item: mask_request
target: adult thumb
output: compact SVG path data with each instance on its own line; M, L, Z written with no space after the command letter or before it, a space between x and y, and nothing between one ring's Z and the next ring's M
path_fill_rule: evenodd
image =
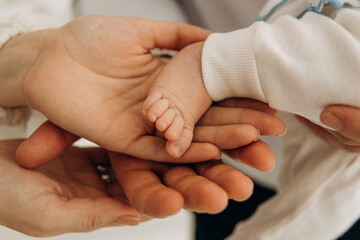
M179 50L188 45L197 42L201 41L205 41L212 32L208 30L198 27L183 23L177 22L165 22L146 19L141 19L142 23L140 26L142 27L142 32L146 32L149 34L146 36L151 36L153 41L147 41L143 43L145 44L149 43L152 45L145 46L149 49L158 48L162 48L175 50Z
M45 164L58 157L69 147L76 141L80 138L58 127L52 123L47 121L41 125L30 137L20 144L16 151L16 159L19 164L24 167L29 168L35 168Z
M336 105L326 107L321 114L320 118L323 123L328 126L336 130L340 134L349 140L344 140L338 139L342 142L349 145L359 146L360 136L360 124L359 126L360 118L360 109L358 108L348 106Z

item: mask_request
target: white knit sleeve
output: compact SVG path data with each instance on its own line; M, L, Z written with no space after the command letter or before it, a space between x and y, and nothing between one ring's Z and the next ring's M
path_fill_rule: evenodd
M206 42L203 51L202 62L204 82L210 96L216 101L231 97L247 97L266 102L273 108L300 115L305 117L316 123L321 124L319 118L321 112L327 105L338 104L360 107L360 30L359 26L360 18L360 12L355 9L341 9L333 18L313 13L308 13L300 20L290 16L283 16L273 23L257 22L249 28L228 33L211 35Z
M256 23L252 27L228 33L217 33L211 34L205 43L202 55L202 69L205 86L209 95L214 101L218 101L232 97L246 97L256 99L265 102L267 101L260 83L254 49L254 42L257 25Z

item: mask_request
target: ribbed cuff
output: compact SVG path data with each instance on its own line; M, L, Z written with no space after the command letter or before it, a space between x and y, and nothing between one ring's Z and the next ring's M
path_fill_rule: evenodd
M236 97L245 97L255 99L266 102L265 96L260 83L258 75L254 49L254 40L255 30L254 26L249 28L227 33L219 33L211 34L205 43L202 55L202 67L204 82L207 91L213 101L219 101L227 98Z

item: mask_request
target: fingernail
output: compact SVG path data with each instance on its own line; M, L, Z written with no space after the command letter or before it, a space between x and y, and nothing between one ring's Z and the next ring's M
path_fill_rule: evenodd
M116 221L115 223L118 225L130 225L134 226L139 224L140 222L139 218L135 216L129 215L126 215L119 217Z
M286 134L287 130L287 128L285 124L284 127L284 131L276 136L284 136Z
M143 109L142 112L145 117L147 115L147 111Z
M257 136L254 140L254 142L258 141L260 139L260 135L261 135L259 130L257 129L256 129L258 134L257 135Z
M320 119L325 125L338 131L342 130L343 126L342 122L333 114L331 113L324 113L320 118Z

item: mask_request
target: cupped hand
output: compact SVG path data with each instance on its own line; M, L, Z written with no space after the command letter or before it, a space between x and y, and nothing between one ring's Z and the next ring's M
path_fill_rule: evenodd
M239 171L219 160L189 164L166 164L123 157L112 152L111 156L114 171L129 199L143 192L150 194L141 201L130 201L139 212L158 217L164 216L162 212L176 212L182 204L173 200L165 193L164 189L172 189L183 195L183 208L200 213L218 213L225 209L230 198L236 201L244 201L251 196L253 189L253 182L245 175ZM267 105L261 102L245 99L228 99L210 108L200 120L195 128L193 141L202 142L210 142L234 159L262 171L270 171L275 166L275 156L270 147L259 139L259 134L277 136L283 135L286 130L285 124L276 116L276 112ZM155 208L161 204L162 208Z
M41 32L29 33L35 38L37 34L41 35L41 48L39 53L24 77L23 84L23 93L26 98L28 105L40 111L52 122L65 130L94 142L108 150L125 153L140 158L158 161L181 162L201 161L219 158L221 153L214 145L206 143L194 143L183 157L179 159L174 159L168 156L164 148L166 142L161 138L152 136L155 127L142 116L141 105L146 97L150 86L158 74L166 64L151 54L151 50L157 47L177 50L191 43L205 39L210 32L202 29L181 23L168 23L136 18L93 16L81 17L58 29L49 29ZM5 47L9 48L20 43L23 38L30 37L25 34L11 40ZM144 150L138 152L139 147Z
M115 153L110 153L113 169L121 186L132 205L140 212L153 217L162 217L174 214L183 207L193 211L215 213L219 212L227 206L227 199L233 199L237 201L242 201L248 198L252 192L253 184L251 180L239 171L225 164L221 161L212 161L186 165L158 163L146 161ZM242 99L231 99L212 107L201 119L195 129L193 140L199 142L209 142L226 151L233 158L260 170L269 171L274 167L275 157L270 147L258 139L260 133L264 135L282 135L286 130L284 123L274 115L276 112L263 103ZM76 141L78 137L61 129L49 122L45 122L18 150L18 154L25 156L19 161L22 165L31 163L33 167L47 163L64 151Z
M353 107L338 105L328 106L328 107L324 109L320 116L320 120L326 125L335 130L326 129L314 124L306 119L299 117L300 121L307 125L314 133L326 141L333 145L344 149L350 152L360 152L360 109Z
M101 227L127 225L137 225L142 218L148 218L139 214L135 209L131 207L116 183L108 185L101 180L96 169L96 165L109 163L106 151L101 149L89 149L69 148L60 156L49 163L36 169L30 170L20 167L15 160L15 151L22 140L0 141L0 224L28 235L40 237L57 235L70 232L88 232Z

